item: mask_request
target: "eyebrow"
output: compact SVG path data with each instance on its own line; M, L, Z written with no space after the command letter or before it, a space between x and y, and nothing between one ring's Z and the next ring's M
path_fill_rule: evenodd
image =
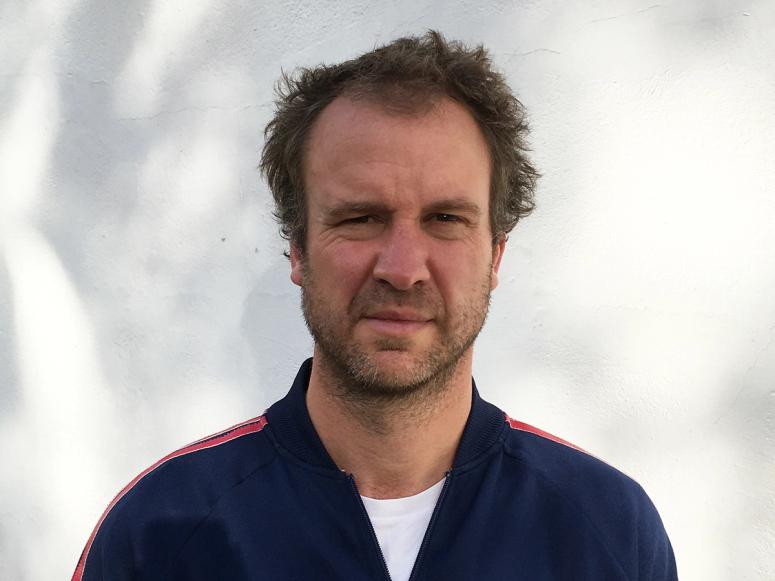
M386 204L373 202L356 202L343 202L324 209L324 213L327 218L337 218L357 214L387 214L393 212ZM458 198L451 198L437 201L424 208L423 212L442 213L446 213L459 212L466 213L478 218L482 213L480 207L473 202Z
M389 209L385 204L365 202L343 202L324 209L325 216L329 218L337 218L357 214L381 214L388 213Z
M440 213L451 212L457 212L468 213L478 218L482 214L480 207L475 203L467 200L456 198L437 201L426 208L425 211Z

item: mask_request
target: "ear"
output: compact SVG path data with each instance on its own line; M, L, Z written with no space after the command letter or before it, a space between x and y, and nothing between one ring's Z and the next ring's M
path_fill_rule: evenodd
M507 238L506 236L500 236L493 246L491 279L491 290L494 290L498 284L498 274L502 258L505 251L505 247Z
M302 252L299 248L296 242L290 242L290 252L291 272L290 277L292 282L298 286L302 286L303 276L303 265Z

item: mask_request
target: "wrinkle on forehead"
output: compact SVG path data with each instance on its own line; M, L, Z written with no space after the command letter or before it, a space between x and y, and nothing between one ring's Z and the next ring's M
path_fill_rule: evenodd
M306 185L311 173L326 172L340 172L349 165L378 164L408 168L432 161L435 151L430 151L425 147L428 140L428 129L445 132L457 138L434 144L441 149L440 155L453 155L462 148L482 159L489 167L491 162L489 148L478 124L465 106L449 98L440 99L428 113L396 116L390 114L383 105L369 101L358 101L340 96L325 108L313 126L309 136L304 169ZM386 148L392 148L390 158L385 157ZM356 144L354 156L352 144ZM477 143L472 144L472 136Z

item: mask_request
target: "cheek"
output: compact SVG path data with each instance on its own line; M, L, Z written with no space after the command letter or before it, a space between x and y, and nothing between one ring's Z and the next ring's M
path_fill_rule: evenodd
M317 256L314 265L314 272L318 285L325 286L326 291L333 296L352 295L360 289L371 276L371 264L368 252L361 248L355 249L347 245L342 244L328 249Z
M475 254L477 255L459 253L454 260L439 266L434 274L434 281L440 295L450 315L463 312L479 304L490 294L495 280L492 276L491 258L489 254L485 255Z
M442 249L432 255L431 263L436 274L435 278L442 284L456 286L464 290L470 284L480 284L482 279L489 276L491 267L491 254L470 245L459 245Z
M327 259L330 265L332 271L336 271L341 276L346 276L350 278L362 276L366 273L370 271L371 259L371 252L361 244L351 242L346 244L340 244L330 250L327 254Z

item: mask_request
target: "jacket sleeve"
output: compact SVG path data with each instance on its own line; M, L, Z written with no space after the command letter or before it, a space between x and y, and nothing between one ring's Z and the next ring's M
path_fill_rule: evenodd
M666 531L656 508L646 494L643 492L638 534L639 540L639 573L638 580L643 581L678 581L677 568L674 553Z
M76 566L72 581L136 581L133 560L133 553L129 537L122 525L120 514L105 511L108 513L102 517L89 538Z

